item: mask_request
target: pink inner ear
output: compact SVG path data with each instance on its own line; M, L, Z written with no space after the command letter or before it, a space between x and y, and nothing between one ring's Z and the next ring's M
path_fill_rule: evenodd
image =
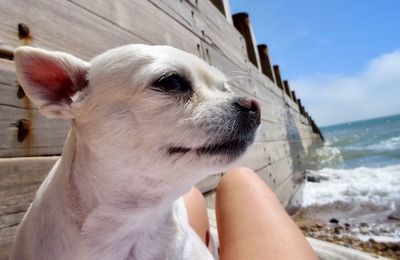
M44 59L36 58L31 60L27 66L27 70L26 76L29 81L36 87L46 100L53 102L58 102L63 101L68 103L72 102L71 96L85 86L75 86L73 81L65 70L65 69L55 62L51 60ZM77 77L81 77L84 78L84 73L78 73ZM81 80L75 80L75 82L81 82Z

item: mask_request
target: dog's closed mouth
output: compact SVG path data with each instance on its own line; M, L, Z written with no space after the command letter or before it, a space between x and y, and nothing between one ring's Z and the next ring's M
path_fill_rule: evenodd
M185 154L193 150L199 155L221 155L238 156L245 152L247 146L252 142L247 140L233 140L231 141L209 145L198 148L191 148L179 146L180 147L171 147L167 150L170 155L175 154Z
M243 153L246 149L249 144L249 142L245 140L234 140L230 141L217 144L214 144L196 149L197 154L200 155L217 155L222 154L232 156L237 156Z
M177 154L181 153L183 154L188 152L192 149L184 147L171 147L168 149L168 153L171 155L173 154Z

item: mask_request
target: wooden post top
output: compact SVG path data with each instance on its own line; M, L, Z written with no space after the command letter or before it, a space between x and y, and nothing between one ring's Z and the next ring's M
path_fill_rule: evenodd
M258 68L260 68L260 59L256 50L256 43L254 35L252 29L249 17L247 13L241 12L243 13L238 13L233 15L232 17L235 28L240 32L244 39L246 43L247 52L249 60L252 63Z
M273 67L275 76L276 78L276 82L277 86L283 90L284 88L281 76L280 70L278 65L274 65Z
M268 49L268 46L265 44L261 44L257 46L260 59L261 70L263 74L265 74L270 80L276 84L276 80L272 65Z
M292 98L295 103L297 103L297 99L295 91L291 91L292 95Z
M292 98L291 93L291 92L288 80L285 80L283 81L284 85L284 89L286 93L288 96L288 97Z

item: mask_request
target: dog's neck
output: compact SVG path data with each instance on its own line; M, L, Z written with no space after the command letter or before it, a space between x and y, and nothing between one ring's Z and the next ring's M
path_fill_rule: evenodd
M66 194L67 206L71 211L74 221L80 229L88 230L97 228L98 225L111 230L103 233L116 234L119 227L125 229L129 225L129 232L138 232L145 236L144 232L153 232L170 220L172 205L175 200L191 187L188 184L173 189L169 186L146 177L146 173L134 168L126 169L127 165L119 165L111 164L107 158L99 158L95 152L86 145L85 140L76 134L76 129L73 124L68 136L59 167L66 172L64 179L67 184Z

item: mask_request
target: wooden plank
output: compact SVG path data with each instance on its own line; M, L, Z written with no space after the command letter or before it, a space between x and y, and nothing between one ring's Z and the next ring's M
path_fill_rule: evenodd
M297 183L292 177L293 176L289 176L280 186L274 189L273 190L276 195L277 193L277 196L282 205L284 206L288 205L289 202L298 189L302 186L301 183Z
M243 37L237 32L229 22L215 7L210 1L192 1L194 2L184 1L156 0L150 0L150 2L158 8L161 9L172 18L185 27L198 37L221 52L238 66L243 66L246 55L244 48L245 45ZM206 55L205 51L208 48L204 48L204 55Z
M225 11L224 2L223 0L210 0L210 1L215 7L216 9L217 7L218 11L226 17Z
M222 72L226 74L228 78L233 77L238 75L242 76L246 74L246 70L242 67L226 57L224 53L216 46L210 44L204 41L203 40L201 45L205 56L204 59L207 63L217 68Z
M113 1L103 0L94 1L86 0L79 1L75 0L70 0L75 4L89 10L100 18L107 22L114 24L128 32L152 44L169 45L199 56L202 56L197 46L200 45L200 39L190 31L163 11L155 7L151 2L139 0L134 1L128 0ZM135 10L135 14L132 16L132 10Z
M84 59L88 59L111 48L127 44L136 43L148 43L147 41L110 22L105 20L88 10L68 1L51 1L39 0L35 1L21 0L6 4L2 2L0 10L0 22L1 26L0 35L0 42L6 45L13 47L24 45L30 45L55 50L65 51ZM17 25L21 23L26 24L30 30L30 36L22 39L18 39L18 30Z
M290 97L285 95L284 99L286 104L292 109L297 113L295 114L299 114L299 108L297 102L293 101L294 100Z
M156 0L147 0L153 4L155 8L157 8L161 10L167 14L173 19L178 22L188 30L189 30L200 38L202 37L201 29L200 31L195 25L195 21L194 16L197 9L196 0L193 0L193 2L187 1L189 0L184 1Z
M209 176L195 185L202 193L206 193L215 190L218 184L221 177L221 174L219 173L217 174L216 174Z
M293 173L292 163L292 159L288 157L285 158L272 164L258 170L257 173L268 185L271 189L275 189L281 183L289 176Z
M296 160L303 158L303 154L307 154L309 146L305 146L301 140L297 141L291 141L283 140L285 141L265 142L256 142L250 147L248 152L244 156L238 163L238 165L244 165L257 171L265 167L275 163L285 158L289 157Z
M203 40L221 50L227 57L240 66L244 63L247 56L245 48L245 41L241 34L232 26L231 15L228 19L218 11L209 0L199 0L197 7L197 11L194 16L196 22L196 26L205 34ZM225 7L229 5L226 0L223 0Z
M0 158L0 259L7 259L9 250L11 245L18 225L31 202L38 188L51 168L59 157L38 157L36 158L16 158L8 159Z
M265 75L261 73L260 74L258 70L253 64L249 63L247 65L248 72L255 81L258 86L261 86L265 88L269 91L273 93L275 98L282 100L282 90L272 81Z

